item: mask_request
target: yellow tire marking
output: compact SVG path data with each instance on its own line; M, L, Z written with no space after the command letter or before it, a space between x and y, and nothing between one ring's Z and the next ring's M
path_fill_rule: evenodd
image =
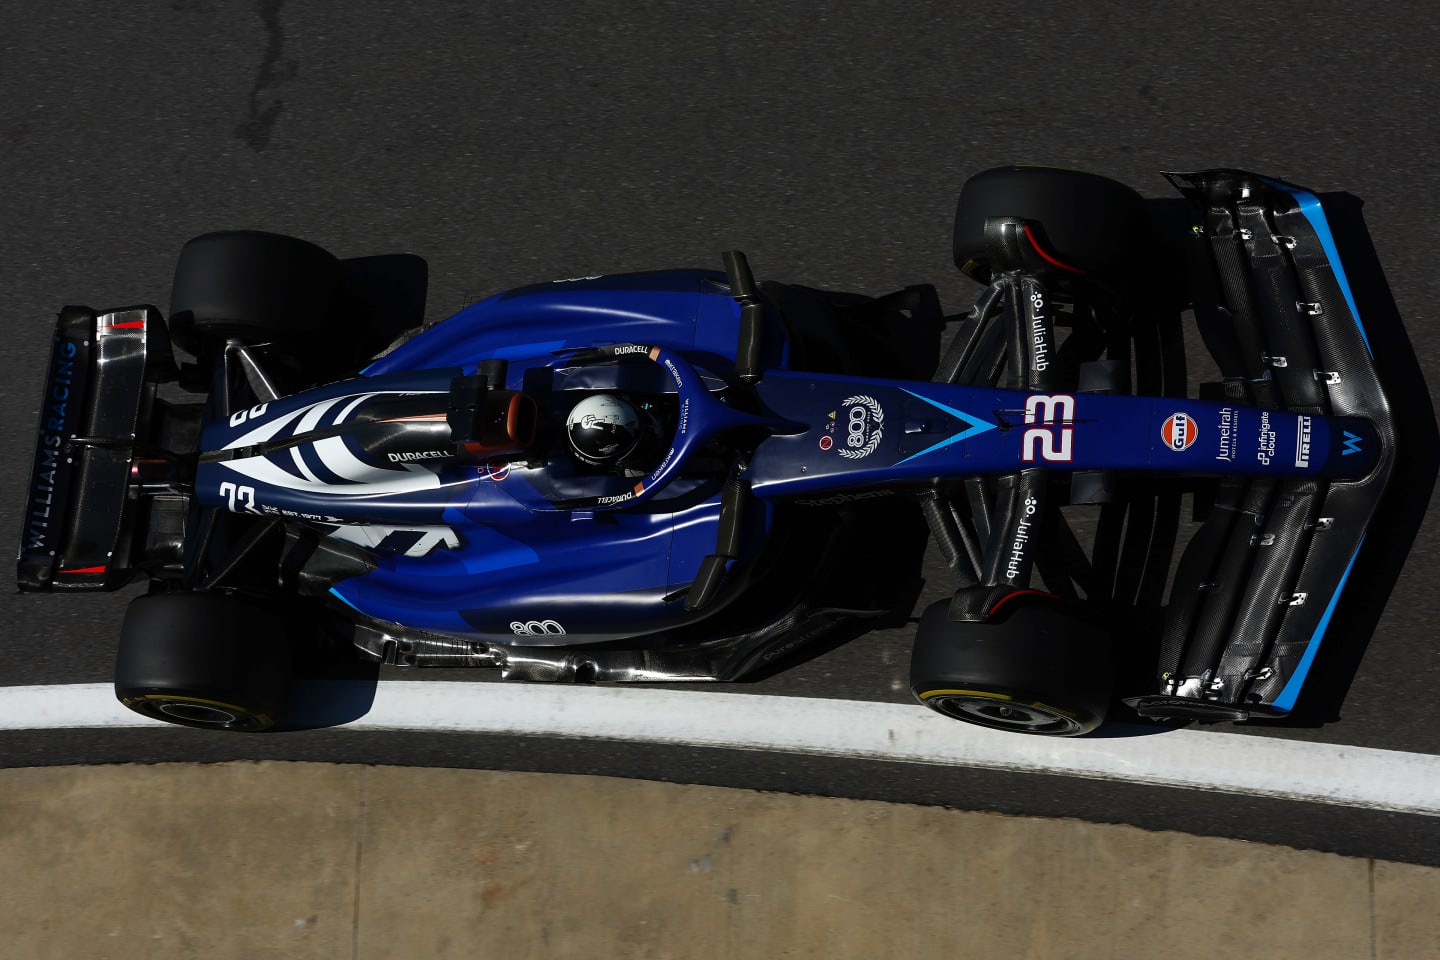
M936 696L953 695L961 695L1007 701L1012 701L1013 697L1007 694L988 691L964 690L957 689L949 690L931 690L919 695L921 700L928 700Z
M1017 703L1022 706L1036 707L1073 720L1079 720L1074 712L1053 706L1040 701L1016 701L1012 695L989 691L983 691L954 689L928 691L919 695L919 699L923 702L939 696L967 696L992 700Z
M233 712L240 715L235 718L240 719L244 716L254 717L264 723L272 722L270 717L241 706L203 698L163 694L153 694L126 698L122 698L122 703L128 707L140 701L150 701L181 702L195 704Z

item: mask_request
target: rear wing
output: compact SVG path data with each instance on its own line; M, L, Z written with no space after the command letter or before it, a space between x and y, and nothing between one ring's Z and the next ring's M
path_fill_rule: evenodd
M140 306L99 313L87 307L68 306L58 316L48 364L17 561L17 583L22 591L113 589L127 580L131 464L155 396L150 353L169 358L168 347L155 352L154 341L167 342L158 309Z
M1195 238L1196 321L1225 379L1209 386L1210 396L1289 412L1301 423L1311 415L1361 417L1374 424L1374 437L1346 435L1344 452L1376 457L1373 470L1356 480L1225 480L1213 508L1181 560L1167 611L1155 694L1128 699L1142 716L1229 719L1285 715L1292 709L1324 639L1393 468L1396 440L1390 409L1376 371L1366 331L1319 199L1301 188L1233 169L1191 174L1171 174L1170 179L1204 214ZM1302 426L1296 448L1276 455L1309 457ZM1361 444L1379 443L1380 451L1361 450Z

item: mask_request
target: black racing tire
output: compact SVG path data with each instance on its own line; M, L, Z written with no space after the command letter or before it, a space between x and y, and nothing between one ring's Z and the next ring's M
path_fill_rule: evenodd
M224 594L179 591L142 596L131 602L122 627L115 674L115 693L123 705L149 718L201 729L257 732L276 725L288 701L292 677L292 655L282 619L249 600Z
M917 630L911 665L911 690L921 703L951 718L997 729L1053 736L1078 736L1091 732L1105 720L1115 682L1111 636L1103 627L1077 614L1072 606L1047 597L1029 595L1008 600L994 619L983 622L954 621L948 618L949 600L927 607Z
M197 356L233 337L249 343L267 342L300 343L316 340L327 328L341 285L340 261L319 246L292 237L255 231L227 231L202 235L187 242L178 257L171 297L170 328L173 341Z
M1150 216L1145 200L1130 187L1103 176L1067 169L1032 166L1014 166L990 169L971 177L961 189L954 226L953 259L960 271L985 284L993 273L1020 265L994 262L984 233L987 218L1019 218L1034 228L1036 239L1048 257L1102 278L1150 256Z

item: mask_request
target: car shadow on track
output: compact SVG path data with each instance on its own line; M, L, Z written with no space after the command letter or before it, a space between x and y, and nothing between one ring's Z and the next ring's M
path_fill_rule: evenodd
M281 725L275 729L279 732L309 730L341 726L365 717L373 707L378 687L379 665L358 662L330 669L325 675L302 677L293 688L291 706Z
M353 338L350 345L361 358L378 354L403 333L420 327L424 322L428 288L428 263L421 257L410 254L390 254L341 260L342 284L341 299L347 314L359 321L352 329Z

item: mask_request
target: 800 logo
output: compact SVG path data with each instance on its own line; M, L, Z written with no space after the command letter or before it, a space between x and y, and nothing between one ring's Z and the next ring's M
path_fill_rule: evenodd
M514 635L527 637L544 636L566 636L566 630L556 621L547 619L542 621L513 621L508 625Z
M826 434L820 438L820 449L829 451L836 444L834 434L839 433L842 445L838 452L842 458L854 460L863 458L874 452L879 446L883 436L884 415L882 406L874 398L864 395L854 395L843 400L840 409L843 413L838 418L833 411L826 426Z

